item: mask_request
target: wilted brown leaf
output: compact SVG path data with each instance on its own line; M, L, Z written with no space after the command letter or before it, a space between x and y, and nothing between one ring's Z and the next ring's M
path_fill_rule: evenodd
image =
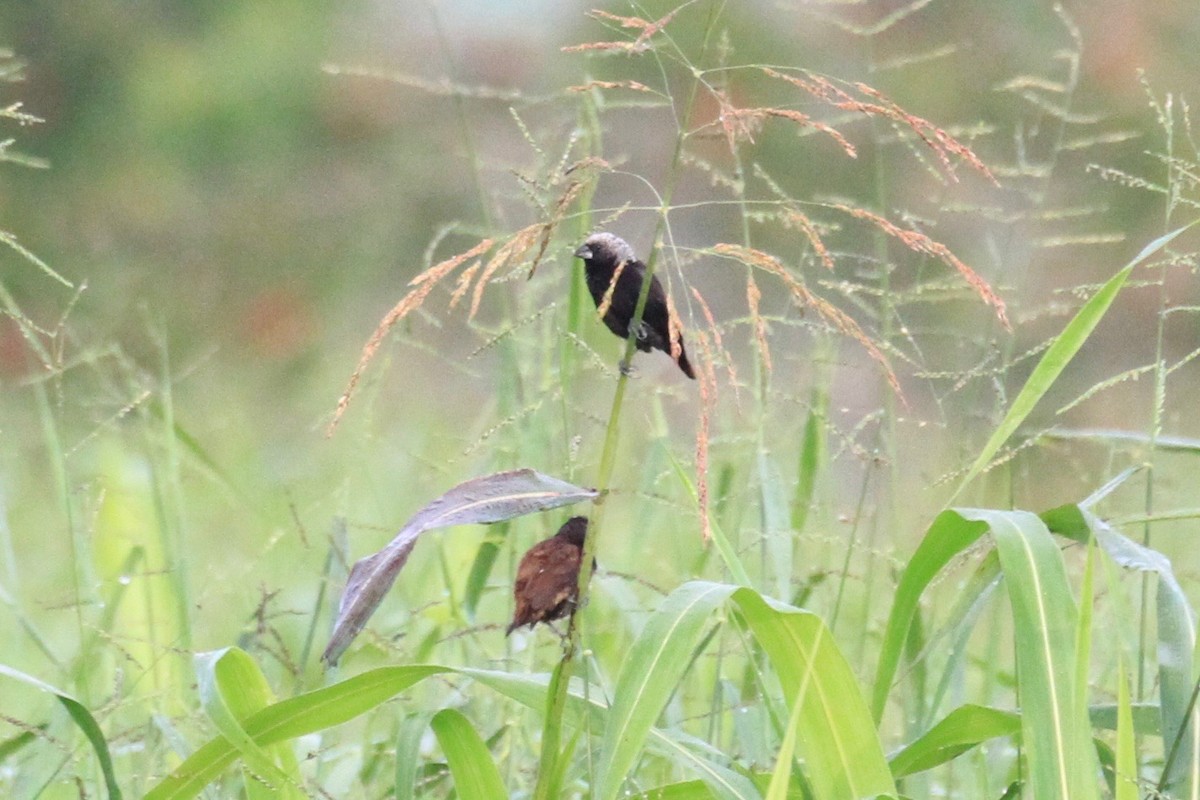
M597 491L574 485L529 469L519 469L484 476L461 483L424 507L412 517L385 548L356 562L349 575L331 637L321 659L327 664L333 665L365 625L395 581L421 534L427 530L465 524L488 524L597 497Z

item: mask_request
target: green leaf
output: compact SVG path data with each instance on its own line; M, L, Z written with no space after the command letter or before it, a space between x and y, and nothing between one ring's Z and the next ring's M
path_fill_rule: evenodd
M871 709L876 725L881 720L891 686L903 652L907 635L922 594L934 577L953 559L973 544L987 529L986 524L965 519L955 511L944 511L936 518L907 564L898 584L885 631L872 694Z
M469 617L473 620L480 600L488 587L488 580L500 550L500 542L508 533L509 526L507 522L502 522L489 527L487 534L480 543L469 571L463 593L463 606Z
M760 451L756 459L757 463L760 497L761 529L766 550L767 574L771 577L770 590L777 598L785 599L789 597L793 574L793 554L794 540L790 526L790 518L787 501L783 490L784 482L777 467L765 451Z
M1096 554L1094 541L1089 541L1088 545L1084 576L1080 591L1080 611L1078 615L1075 648L1075 708L1078 712L1087 713L1088 704L1089 674L1092 640L1092 624L1094 597L1094 567Z
M1156 574L1158 581L1156 596L1160 710L1164 745L1169 757L1160 787L1188 797L1195 797L1200 790L1200 708L1192 707L1194 650L1196 646L1194 614L1167 558L1159 552L1136 543L1084 508L1073 504L1059 507L1043 513L1042 517L1054 532L1085 543L1092 537L1113 561L1123 567Z
M395 787L394 796L395 800L412 800L416 796L415 791L420 761L419 751L422 737L430 722L432 714L414 714L407 717L401 724L397 735L395 773Z
M1097 797L1097 765L1086 707L1080 701L1081 693L1076 691L1078 609L1069 587L1060 549L1040 517L1028 512L971 509L958 512L966 519L988 524L1001 562L1013 615L1015 648L1019 674L1018 698L1022 709L1022 745L1029 767L1029 783L1035 796L1084 800Z
M1131 703L1130 708L1135 735L1161 737L1161 721L1160 712L1157 704L1142 703ZM1116 730L1118 725L1119 707L1116 703L1092 705L1089 709L1089 716L1093 729Z
M270 753L258 746L243 728L242 721L269 704L272 698L267 681L252 658L239 648L226 648L221 650L197 654L195 658L201 704L222 735L237 748L247 772L245 786L248 797L303 797L302 781L294 754L286 747L272 748Z
M45 723L34 728L34 730L23 731L15 736L0 742L0 763L30 744L40 739L40 735L44 733L48 727Z
M651 729L691 662L686 655L694 651L714 610L737 588L730 585L691 581L675 590L651 617L634 643L625 659L613 693L614 700L608 717L600 759L597 767L598 783L596 794L602 800L615 800L640 753Z
M822 620L814 614L766 597L751 589L739 587L732 598L777 675L789 706L801 709L792 721L813 793L818 800L831 800L896 795L896 788L882 750L882 746L856 676Z
M427 677L447 671L444 667L429 665L412 665L376 669L331 686L296 696L269 706L253 714L241 723L245 733L259 747L276 743L339 725L375 707ZM233 762L240 751L222 735L203 745L146 794L146 800L193 797Z
M454 709L443 709L432 718L431 726L447 759L458 796L483 800L505 800L508 796L491 754L483 740L464 716Z
M652 788L637 794L628 796L626 800L711 800L712 795L704 782L697 780L692 780Z
M796 487L792 503L791 526L798 533L803 531L814 493L817 479L825 463L826 457L826 419L828 411L829 395L823 385L818 384L813 390L810 411L805 424L802 443L799 453L799 462Z
M898 778L933 768L948 762L985 741L1000 737L1016 737L1021 731L1020 715L1015 712L977 705L969 704L955 709L919 738L905 747L890 759L890 765L894 775Z
M1048 391L1083 345L1104 316L1135 267L1168 244L1176 237L1196 223L1191 223L1156 239L1145 247L1137 256L1111 278L1090 298L1056 338L1036 366L1007 412L955 490L953 497L957 497L966 486L979 475Z
M747 778L702 753L685 735L677 731L665 731L654 727L648 735L648 747L672 760L682 768L698 775L713 796L721 800L758 800L760 794ZM505 672L469 669L463 669L458 671L540 713L544 713L546 691L550 675L520 676ZM605 693L593 686L585 699L582 682L575 681L568 695L568 701L564 720L578 730L590 729L603 730L610 710L597 699Z
M769 786L764 800L786 800L791 783L792 764L795 757L796 745L805 698L802 693L793 705L783 740L780 745L777 755Z
M0 674L28 685L40 691L53 695L63 706L71 718L84 734L95 751L101 768L109 798L113 800L120 800L122 794L115 777L112 761L105 738L98 723L85 706L71 695L25 673L0 663Z
M1129 687L1125 669L1125 661L1123 657L1118 660L1117 735L1114 800L1138 800L1139 794L1135 734Z

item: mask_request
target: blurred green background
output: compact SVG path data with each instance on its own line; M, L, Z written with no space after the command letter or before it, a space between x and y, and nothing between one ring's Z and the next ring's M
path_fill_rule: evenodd
M529 198L554 195L538 184L580 133L580 93L567 90L591 79L637 80L682 99L688 72L669 58L563 52L563 47L617 36L586 15L593 3L13 2L0 5L0 43L24 63L24 81L0 84L0 106L18 102L42 124L3 123L0 138L45 167L0 162L0 226L76 287L58 283L11 249L0 248L0 281L55 362L47 371L13 319L0 318L0 527L5 528L6 663L50 679L122 569L120 540L146 546L146 565L186 564L162 579L185 587L187 638L150 648L209 649L241 639L291 659L308 625L336 517L347 517L351 558L376 549L423 502L476 473L526 464L586 484L610 397L608 372L591 367L570 410L579 427L546 433L539 393L554 385L557 334L572 274L571 246L588 225L563 226L531 282L519 272L490 290L477 320L446 310L447 291L405 322L374 362L341 430L330 440L322 431L370 333L417 273L487 235L507 235L543 218ZM1063 17L1048 2L919 4L689 3L667 29L690 52L714 8L724 16L708 62L785 65L867 83L969 143L998 176L999 188L960 167L960 183L938 182L919 144L908 161L885 160L868 145L851 161L825 138L768 126L746 145L745 168L758 164L796 198L849 201L927 230L990 281L1008 302L1015 330L1008 335L959 284L959 302L910 308L914 348L896 362L912 406L896 412L895 450L862 433L885 393L852 344L836 349L829 407L840 439L827 489L829 526L811 535L814 564L838 564L843 519L863 512L859 490L879 459L892 458L890 502L874 496L867 508L900 504L903 532L875 523L871 553L907 552L947 492L938 479L968 464L994 421L995 397L1011 397L1032 364L1015 358L1060 329L1084 289L1102 282L1174 221L1161 193L1104 177L1104 167L1164 184L1166 135L1149 99L1180 113L1200 74L1200 17L1193 2L1069 4ZM613 510L613 525L649 530L646 537L603 545L601 565L668 587L706 564L692 519L681 527L666 450L691 463L695 406L665 359L645 355L624 470L634 490ZM624 172L600 177L593 223L629 202L635 207L608 227L646 250L679 123L655 98L600 102L605 158ZM1028 452L1007 487L987 499L1035 509L1080 498L1141 454L1081 444ZM1153 361L1159 286L1131 290L1083 353L1059 406L1108 377ZM403 584L374 626L395 632L414 610L432 615L473 560L481 534L459 529L415 556L411 571L439 578ZM741 239L741 220L707 170L686 171L673 202L671 235L685 249ZM795 472L794 442L814 376L812 352L780 325L772 444L785 475ZM1147 429L1150 381L1125 381L1068 415L1072 426ZM744 285L704 260L683 270L722 322L744 317ZM1173 376L1164 432L1197 438L1194 363ZM734 70L726 89L738 104L797 102L795 94ZM1195 472L1189 452L1163 464L1162 503L1189 505ZM715 447L749 447L740 400L725 391ZM1170 363L1195 349L1194 319L1172 316L1164 355ZM1168 276L1169 305L1196 304L1195 274L1186 263ZM509 350L495 337L539 307L552 309ZM747 383L753 359L745 326L731 328L729 347ZM637 607L628 582L611 579L601 603ZM618 350L595 325L585 337L609 369ZM674 5L605 6L611 13L658 19ZM855 281L872 267L864 257L840 259L836 280ZM798 106L863 135L871 131L809 101ZM556 527L557 519L514 523L526 542ZM509 602L499 581L485 621L500 623ZM786 254L781 233L755 228L756 245ZM861 250L852 228L829 233L839 253ZM691 153L725 167L717 134ZM703 326L702 313L676 284L687 327ZM898 288L950 277L897 273ZM754 491L736 474L718 500ZM1180 125L1173 145L1186 159L1195 143ZM702 97L689 127L717 116ZM1178 559L1192 549L1167 537L1161 547ZM1176 564L1194 589L1196 561ZM1179 184L1195 198L1195 176Z

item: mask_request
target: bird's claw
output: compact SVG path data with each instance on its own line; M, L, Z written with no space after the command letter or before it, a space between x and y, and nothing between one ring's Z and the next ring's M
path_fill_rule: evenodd
M636 377L636 370L630 361L622 360L618 362L618 369L621 374L627 377Z

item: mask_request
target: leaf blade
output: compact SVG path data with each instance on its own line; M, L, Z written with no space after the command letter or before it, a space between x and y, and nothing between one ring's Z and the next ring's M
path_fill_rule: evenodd
M957 497L968 484L978 476L1048 391L1081 348L1104 316L1136 266L1167 245L1175 238L1197 222L1193 222L1157 238L1145 246L1142 251L1111 278L1084 304L1046 351L1011 405L1008 411L962 479L952 496Z

